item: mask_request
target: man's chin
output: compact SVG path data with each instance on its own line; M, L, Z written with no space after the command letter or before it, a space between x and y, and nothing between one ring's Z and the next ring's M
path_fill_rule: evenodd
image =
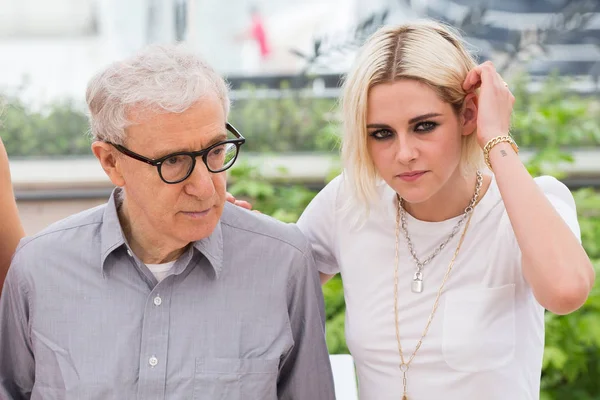
M179 235L179 237L182 243L186 243L188 244L203 240L211 236L211 235L213 231L207 231L205 232L200 233L194 234L196 233L191 233L187 235Z
M204 223L196 221L190 221L177 227L176 234L183 240L187 242L193 242L201 240L211 236L215 229L217 225L218 221L212 220Z

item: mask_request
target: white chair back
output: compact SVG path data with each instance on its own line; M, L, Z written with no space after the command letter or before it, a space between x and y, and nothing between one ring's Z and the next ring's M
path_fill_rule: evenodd
M337 400L358 400L357 384L353 359L351 355L347 354L335 354L330 356L330 360L333 372L336 397Z

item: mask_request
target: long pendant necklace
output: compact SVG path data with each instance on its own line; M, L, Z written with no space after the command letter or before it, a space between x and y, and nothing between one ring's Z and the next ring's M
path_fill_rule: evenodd
M455 251L437 293L435 301L423 332L411 356L406 360L402 349L399 330L398 309L398 292L399 270L399 245L401 213L402 208L401 199L398 199L395 234L395 257L394 280L394 313L396 336L400 361L399 368L402 374L403 390L402 400L408 400L407 379L407 375L410 365L421 346L424 339L427 334L435 314L437 310L442 292L451 272L463 242L472 218L474 209L481 185L480 173L478 170L478 179L477 181L475 201L470 204L466 211L468 218Z

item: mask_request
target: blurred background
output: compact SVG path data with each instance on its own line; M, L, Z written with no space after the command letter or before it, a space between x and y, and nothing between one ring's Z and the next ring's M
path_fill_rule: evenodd
M229 178L229 190L236 196L250 200L256 208L285 222L294 222L316 192L340 171L338 152L340 124L337 101L341 79L355 56L356 50L378 26L429 17L451 24L462 32L480 61L493 60L517 98L513 120L513 134L522 149L521 154L532 175L551 174L568 184L577 201L584 246L593 260L600 260L600 150L600 0L307 0L300 2L289 0L0 0L0 95L4 106L0 127L0 135L8 151L19 209L28 234L33 234L58 219L106 201L112 186L91 154L84 98L87 80L107 63L128 56L149 43L186 42L227 78L232 90L233 107L230 120L248 140ZM541 399L600 399L600 294L598 285L581 311L563 318L547 313L547 331ZM346 353L342 280L336 277L325 288L328 342L331 353Z

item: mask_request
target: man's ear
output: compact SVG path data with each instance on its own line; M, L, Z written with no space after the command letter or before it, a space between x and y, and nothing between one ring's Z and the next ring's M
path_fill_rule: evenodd
M113 184L120 187L125 186L125 180L121 172L121 167L119 157L115 154L116 150L110 144L99 141L94 141L91 146L92 151L100 163L103 169Z
M469 93L465 98L462 111L461 118L460 118L462 125L462 133L464 136L473 134L476 130L477 126L478 104L478 96L474 93Z

